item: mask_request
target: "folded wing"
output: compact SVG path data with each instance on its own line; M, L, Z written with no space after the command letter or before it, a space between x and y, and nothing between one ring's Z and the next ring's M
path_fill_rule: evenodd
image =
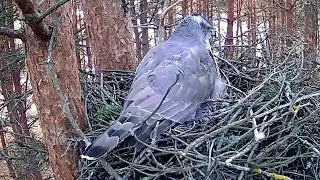
M151 136L160 134L176 123L183 123L190 120L191 116L199 106L203 102L211 96L215 81L216 72L213 60L205 47L201 45L185 48L177 47L175 52L164 52L168 49L165 42L163 45L156 48L149 52L140 64L137 70L135 78L121 114L118 120L112 123L105 133L98 137L84 152L83 157L97 158L113 149L126 138L132 135L144 142L150 141ZM130 138L130 143L135 144L138 151L141 147L141 143L134 138Z

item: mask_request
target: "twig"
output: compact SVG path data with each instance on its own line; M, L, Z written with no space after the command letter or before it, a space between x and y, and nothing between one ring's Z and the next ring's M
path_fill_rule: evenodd
M105 170L117 180L122 180L122 179L116 171L103 159L99 159L100 164L102 165Z
M47 16L53 12L66 3L70 1L71 0L60 0L60 1L55 3L54 5L47 9L47 10L37 17L37 21L40 22Z
M228 163L231 163L233 160L242 156L246 153L250 151L257 143L258 142L254 141L252 142L244 149L240 152L239 152L233 156L229 158L224 162Z
M170 9L171 9L177 5L184 0L178 0L172 4L164 10L160 17L160 23L158 29L158 37L159 39L157 40L158 44L162 42L164 38L165 28L165 22L164 24L166 14L168 13Z
M21 10L26 19L27 23L30 27L36 36L40 38L43 41L49 41L50 39L51 33L47 25L44 25L46 24L40 21L38 21L39 13L34 5L32 1L28 0L15 0L16 3Z
M310 143L306 140L304 140L298 136L295 136L301 141L303 142L301 143L308 145L319 157L320 155L320 151L316 148L315 147L315 146Z
M227 125L208 134L206 134L193 141L190 145L187 146L183 152L185 154L187 153L192 149L198 146L203 142L208 139L215 136L216 135L224 131L225 130L240 124L245 122L249 120L245 119L243 119Z
M14 38L18 38L25 42L26 40L25 34L21 31L20 30L16 30L4 27L0 27L0 35L5 36L6 36ZM0 43L1 45L1 41Z
M292 104L290 103L288 103L283 105L277 106L269 110L255 116L255 118L260 118L272 113L278 110L282 109L286 107L288 107ZM305 95L301 97L296 100L296 103L307 99L311 99L313 97L320 96L320 92L317 92L309 95Z

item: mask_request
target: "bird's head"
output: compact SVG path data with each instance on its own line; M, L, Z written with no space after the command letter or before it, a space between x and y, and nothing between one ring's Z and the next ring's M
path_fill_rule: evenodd
M212 36L216 36L216 33L214 29L213 25L210 21L199 14L194 13L187 16L183 19L181 20L180 24L176 27L175 32L177 34L180 36L182 35L186 37L190 36L198 38L202 41L207 43Z

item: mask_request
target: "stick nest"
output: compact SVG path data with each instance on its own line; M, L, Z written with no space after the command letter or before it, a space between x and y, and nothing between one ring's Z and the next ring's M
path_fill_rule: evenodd
M319 159L320 155L319 116L319 102L320 90L316 73L303 68L307 60L296 54L288 53L284 55L258 58L241 57L234 61L229 61L216 57L219 62L221 75L228 79L228 88L225 96L218 100L209 102L211 113L197 121L175 126L161 136L157 143L153 145L147 144L143 150L134 157L134 147L126 147L123 143L106 156L103 160L93 161L81 160L81 167L79 171L81 179L205 179L212 179L216 180L225 179L264 179L268 176L277 179L313 179L320 178ZM127 71L106 71L98 74L83 73L82 77L89 129L86 133L91 141L106 130L112 121L117 119L130 87L134 73Z

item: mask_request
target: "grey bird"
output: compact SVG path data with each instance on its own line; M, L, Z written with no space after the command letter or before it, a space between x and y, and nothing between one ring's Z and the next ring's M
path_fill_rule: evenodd
M98 158L114 149L116 146L130 136L130 144L135 145L136 150L140 150L143 146L136 138L143 142L147 142L164 132L177 123L183 124L188 121L195 119L195 114L204 107L200 106L209 99L217 98L225 88L223 80L218 76L216 64L211 53L209 41L214 31L212 23L199 14L193 14L185 17L176 28L168 40L149 50L137 68L133 82L119 118L111 124L108 129L88 146L83 153L82 157L90 160Z

